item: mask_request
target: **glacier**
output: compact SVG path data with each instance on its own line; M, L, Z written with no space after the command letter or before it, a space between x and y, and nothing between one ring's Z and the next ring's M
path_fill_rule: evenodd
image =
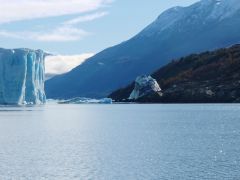
M9 105L37 104L44 104L46 101L46 97L44 89L45 73L45 58L46 54L42 50L20 49L0 49L0 104Z

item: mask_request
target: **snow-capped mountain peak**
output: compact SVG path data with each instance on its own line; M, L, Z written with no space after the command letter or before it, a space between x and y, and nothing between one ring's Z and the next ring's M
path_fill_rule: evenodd
M165 11L151 24L141 33L141 36L150 37L159 33L166 30L171 29L177 30L182 27L182 24L188 25L201 26L214 22L218 22L231 17L239 14L240 18L240 5L239 0L202 0L192 5L187 7L179 7L179 6L171 8Z
M226 18L230 17L239 12L240 12L240 5L239 0L211 0L209 1L214 1L214 6L211 13L209 14L208 19L216 19L222 20ZM204 1L206 0L202 0Z
M186 11L189 13L185 13L188 15L185 18L189 16L194 14L200 16L204 15L205 20L213 20L217 19L222 20L229 17L234 15L240 11L240 5L239 0L202 0L186 8Z

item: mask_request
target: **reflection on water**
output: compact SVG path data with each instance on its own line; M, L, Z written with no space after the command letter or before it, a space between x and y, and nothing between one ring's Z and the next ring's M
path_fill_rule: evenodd
M240 105L190 105L134 105L55 105L19 107L0 107L0 179L82 179L117 179L177 179L240 179Z
M0 105L0 112L12 112L17 111L15 112L28 111L40 111L44 110L41 108L45 105L24 105L26 106L18 105L9 105L5 106L7 105L3 106L5 105Z

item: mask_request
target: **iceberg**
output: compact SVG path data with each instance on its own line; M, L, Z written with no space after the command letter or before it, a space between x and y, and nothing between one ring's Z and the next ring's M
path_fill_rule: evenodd
M137 99L150 94L158 93L160 96L161 91L162 91L157 81L150 76L142 75L144 76L141 76L137 77L135 81L135 85L134 89L130 95L128 99L131 100L137 100Z
M46 54L42 50L20 49L0 49L0 104L12 105L35 104L44 104L46 101L46 97L44 89L45 73L45 58Z

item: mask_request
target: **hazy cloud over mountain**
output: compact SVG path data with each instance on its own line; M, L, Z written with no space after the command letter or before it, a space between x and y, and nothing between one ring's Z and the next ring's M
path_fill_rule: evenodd
M86 54L74 55L64 55L48 56L46 59L46 74L60 74L65 73L71 70L77 66L81 64L87 59L94 55L93 53L84 53Z

